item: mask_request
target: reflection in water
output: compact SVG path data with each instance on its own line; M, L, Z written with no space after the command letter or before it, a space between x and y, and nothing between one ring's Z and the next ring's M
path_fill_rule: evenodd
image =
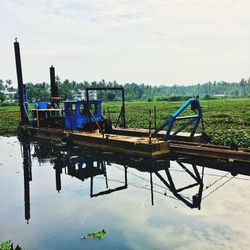
M159 191L153 190L157 187L165 188L165 192L161 193L167 197L177 199L182 202L190 208L201 208L202 195L203 191L211 187L212 185L204 187L203 181L204 173L204 168L209 166L213 168L231 172L236 175L235 169L230 163L229 165L224 162L210 162L199 160L192 160L188 158L182 159L178 158L151 160L140 158L130 158L124 155L119 155L108 152L103 152L84 147L72 147L70 148L65 145L59 144L43 143L39 142L34 144L34 152L32 156L37 158L40 164L50 161L54 165L55 175L56 189L59 193L62 189L62 183L61 176L63 172L84 182L85 180L90 179L90 196L91 198L109 194L126 189L131 185L135 187L147 189L150 191L151 199L151 204L154 205L154 193L160 193ZM31 158L31 147L29 142L23 142L22 146L24 181L25 215L25 219L28 223L30 219L30 186L29 184L32 179ZM132 168L148 174L148 178L139 177L150 184L150 188L147 187L137 186L133 183L128 183L128 178L129 168ZM112 163L115 166L119 167L124 176L122 179L116 180L109 179L107 175L107 166ZM189 180L177 184L170 166L174 160L177 167L176 171L181 171L185 173L185 177ZM105 189L96 193L94 191L95 176L103 176L105 179ZM121 185L114 188L109 188L109 182L114 181ZM201 171L198 172L197 165L201 166ZM183 194L184 191L188 191L189 195ZM232 179L234 176L225 181L225 183ZM170 191L172 195L167 194L166 191ZM111 166L108 171L113 171ZM250 174L243 170L244 174ZM206 197L210 194L209 192Z
M181 201L185 203L188 207L192 208L196 208L200 209L203 187L203 183L204 167L202 170L202 175L200 176L196 166L192 165L194 172L193 174L187 167L186 169L185 165L181 162L177 161L180 166L185 170L187 174L191 176L195 182L186 186L177 189L175 185L174 181L169 170L169 168L165 169L165 174L166 172L167 179L164 179L162 175L158 172L155 172L155 174L166 186L173 194L173 195ZM193 194L192 201L182 195L181 192L188 189L195 187L196 186L198 186L198 193L194 195Z
M32 181L32 172L31 155L30 144L28 143L23 143L22 146L23 165L24 183L24 190L25 208L25 219L28 225L29 222L30 216L30 181Z

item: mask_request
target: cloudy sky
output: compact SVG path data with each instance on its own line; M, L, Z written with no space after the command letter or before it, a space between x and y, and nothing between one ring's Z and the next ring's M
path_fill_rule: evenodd
M250 76L250 0L118 0L7 0L0 0L0 14L1 18L0 27L0 79L11 79L16 82L13 46L14 38L17 37L21 47L24 82L36 82L49 81L49 67L52 63L56 68L56 73L62 79L81 81L86 80L91 81L104 79L108 81L116 80L120 83L130 82L171 85L176 84L185 84L200 83L217 80L236 81Z

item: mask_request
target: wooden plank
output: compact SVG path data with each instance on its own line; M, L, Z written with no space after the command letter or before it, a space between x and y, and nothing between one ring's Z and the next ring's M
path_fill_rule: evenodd
M81 132L77 132L69 133L69 131L57 129L35 128L30 128L28 129L34 132L35 137L52 140L59 141L68 136L72 141L73 144L86 146L104 150L108 150L125 154L136 155L153 158L159 156L165 155L170 152L169 147L169 143L164 141L156 140L158 139L153 140L151 144L148 143L148 138L135 137L114 135L108 135L103 137L100 133Z
M124 129L118 128L114 128L113 131L114 134L121 134L119 135L126 134L132 136L137 136L146 137L149 135L149 131L148 129L134 128L128 128ZM176 135L173 135L173 133L170 134L170 140L190 141L193 142L204 142L201 134L196 134L192 137L190 137L190 133L186 132L181 132ZM160 131L152 138L156 138L163 139L163 138L166 133L166 131Z
M182 155L188 155L209 157L210 158L225 159L229 161L237 161L250 162L250 152L242 151L244 150L232 150L228 147L229 148L221 148L220 146L216 147L216 145L210 145L207 147L203 144L187 144L175 142L170 142L170 153L172 153Z

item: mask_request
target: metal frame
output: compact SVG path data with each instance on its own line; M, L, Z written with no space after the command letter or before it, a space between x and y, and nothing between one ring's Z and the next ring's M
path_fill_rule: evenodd
M126 128L125 110L125 97L124 88L122 87L87 87L85 88L86 92L86 96L87 104L89 101L89 91L94 90L105 90L103 91L112 90L118 90L122 92L122 104L121 111L120 113L117 121L115 126L116 128L118 124L121 118L122 118L122 123L124 128Z
M202 118L202 111L198 98L193 98L195 99L190 99L185 102L166 122L157 129L154 131L153 135L157 134L157 133L165 127L167 127L166 133L164 137L164 140L168 140L173 126L175 121L184 120L189 120L188 122L184 124L181 128L174 132L173 135L177 135L178 133L182 131L186 128L191 125L193 125L190 136L193 137L195 133L200 121ZM178 116L190 105L191 105L191 109L197 113L196 115L188 116Z
M204 166L202 170L201 176L199 173L195 164L191 164L194 171L194 173L189 170L182 162L177 160L176 162L181 166L186 173L190 175L190 177L194 179L195 183L177 189L173 179L170 172L169 168L166 168L165 171L168 181L158 172L155 172L155 174L166 186L173 194L175 197L191 208L197 208L200 210L201 206L203 187ZM191 201L181 194L182 191L190 189L194 187L199 186L197 194L193 195L192 200L193 201Z

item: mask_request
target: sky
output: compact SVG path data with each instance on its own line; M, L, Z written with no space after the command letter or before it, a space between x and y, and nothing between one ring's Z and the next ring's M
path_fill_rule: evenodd
M119 83L134 82L155 85L171 85L176 84L184 85L217 81L239 82L241 78L250 78L250 13L250 0L104 0L7 0L0 0L0 14L1 18L0 27L0 79L12 79L16 85L16 74L13 44L16 36L20 44L24 82L49 82L49 65L54 65L61 80L68 79L78 81L98 81L102 79L109 81L115 80Z

